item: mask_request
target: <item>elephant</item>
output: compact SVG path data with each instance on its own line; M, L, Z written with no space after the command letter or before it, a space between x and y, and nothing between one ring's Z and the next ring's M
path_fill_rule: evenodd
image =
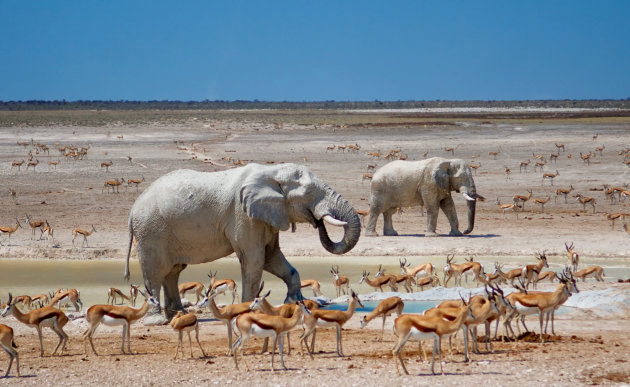
M205 263L235 253L241 264L243 302L253 300L259 288L263 269L285 281L288 290L285 302L293 302L302 299L299 273L285 258L279 246L279 231L295 230L295 223L309 223L318 229L321 244L328 251L335 254L343 254L351 250L358 241L361 231L359 217L350 203L304 166L289 163L270 166L251 163L243 167L217 172L201 172L183 169L171 172L157 179L137 198L131 210L128 224L130 241L124 278L129 279L129 257L133 240L136 239L138 257L145 284L156 295L160 295L160 286L164 289L166 319L170 320L182 307L178 291L178 275L189 264ZM344 237L335 243L329 237L323 222L344 228ZM157 308L154 315L163 317Z
M477 200L485 200L482 196L477 194L470 167L462 159L448 159L436 157L418 161L408 161L398 160L387 164L375 172L371 183L370 206L369 217L365 232L366 236L378 236L375 228L378 217L382 212L384 220L383 234L387 236L398 236L392 225L392 215L399 208L423 205L427 212L427 231L425 235L430 237L439 236L436 232L437 218L439 208L443 211L450 223L450 236L461 236L455 205L451 195L451 191L461 192L467 201L468 215L468 227L463 234L467 234L473 231L476 205Z

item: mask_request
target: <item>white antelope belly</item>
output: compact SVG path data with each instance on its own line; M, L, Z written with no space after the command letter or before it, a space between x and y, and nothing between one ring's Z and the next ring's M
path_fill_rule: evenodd
M273 337L275 333L275 331L270 329L264 329L256 325L252 325L250 332L253 335L259 337Z
M57 318L58 317L54 316L44 320L40 323L41 328L42 327L52 328Z
M411 335L410 336L418 340L425 340L434 339L437 337L435 333L431 332L423 332L413 327L412 327L410 331Z
M186 332L190 332L194 330L195 330L196 325L191 325L186 327L185 327L181 329L181 331Z
M217 287L216 286L215 291L217 293L224 293L228 290L228 286L226 285L221 285Z
M326 321L321 319L318 319L316 325L320 327L334 327L338 326L338 323L330 321Z
M525 306L519 302L517 301L515 307L516 305L516 308L517 312L523 315L530 315L538 313L539 311L538 307L529 307Z
M102 324L109 326L119 326L124 325L126 324L126 320L121 318L116 318L105 315L104 315L101 321Z

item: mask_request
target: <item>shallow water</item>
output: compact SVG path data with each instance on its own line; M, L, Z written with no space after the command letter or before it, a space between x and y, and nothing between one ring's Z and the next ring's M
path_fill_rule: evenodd
M85 307L98 303L105 303L107 299L106 290L110 287L117 287L127 294L130 286L123 278L125 264L124 260L34 260L2 259L0 263L0 299L6 301L9 291L16 295L45 293L54 291L59 288L75 288L79 290ZM322 292L330 298L336 298L336 290L333 285L330 271L331 265L338 264L342 275L350 276L350 287L360 294L374 293L373 289L365 284L358 285L363 270L370 270L372 277L381 263L388 268L387 273L398 274L398 257L344 257L328 256L326 257L290 257L289 261L299 270L302 279L312 278L320 281ZM207 275L210 270L218 272L219 278L231 278L237 281L239 295L241 294L240 281L240 266L236 258L224 258L213 262L190 266L181 273L180 281L200 281L207 286L209 282ZM616 278L630 278L630 266L622 259L594 259L587 264L595 263L604 266L607 281L616 282ZM270 302L277 304L283 302L286 295L286 287L282 281L268 273L264 273L265 289L271 290ZM143 284L138 262L133 259L130 263L131 283ZM440 274L442 258L429 259L415 257L409 259L416 264L428 261L434 262ZM219 303L231 303L231 295L222 295L217 298ZM488 268L492 267L495 258L480 261ZM560 271L560 263L552 263L552 270ZM303 293L307 298L314 294L308 289L304 289ZM463 282L464 287L473 287L475 281ZM186 297L193 302L197 301L192 293ZM510 262L517 261L513 258L508 258Z
M403 313L410 313L419 314L425 311L438 305L440 301L404 301L404 306ZM367 313L372 311L381 301L362 301L363 307L357 307L355 312L363 312ZM341 310L347 310L347 303L340 303L338 304L331 304L324 307L324 309Z

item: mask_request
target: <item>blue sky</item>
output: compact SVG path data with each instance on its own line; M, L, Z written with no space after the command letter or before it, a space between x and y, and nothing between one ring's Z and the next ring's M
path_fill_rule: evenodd
M0 0L0 100L58 99L75 100L254 100L278 101L419 100L608 99L630 98L630 1L419 1L354 1L350 0L286 1L58 1Z

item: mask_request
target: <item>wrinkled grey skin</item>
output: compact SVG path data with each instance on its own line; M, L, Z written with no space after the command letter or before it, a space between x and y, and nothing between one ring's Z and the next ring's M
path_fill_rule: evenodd
M450 236L461 236L456 210L450 191L460 192L466 197L468 212L468 227L463 234L467 234L473 231L476 205L476 199L484 199L476 193L471 170L462 159L447 159L436 157L419 161L395 161L387 164L374 173L371 184L370 211L365 236L377 236L375 228L378 217L382 212L384 219L383 235L390 236L398 235L392 224L392 215L400 208L416 206L424 206L427 212L427 231L426 236L439 236L436 231L438 212L440 208L446 216L450 224Z
M139 196L132 208L129 221L130 241L135 236L140 264L145 283L158 297L161 285L164 290L166 315L169 320L182 307L177 287L180 272L188 265L212 261L235 252L241 264L243 301L253 300L258 290L263 270L275 275L283 280L288 288L286 303L302 299L299 274L285 258L279 247L279 230L285 231L294 223L309 223L318 229L323 247L331 253L342 254L352 249L360 237L360 224L358 216L351 205L324 182L318 178L306 167L294 164L282 164L275 166L250 164L240 168L211 173L188 170L177 170L159 178ZM322 220L326 214L346 223L343 240L335 243L329 239ZM128 254L125 276L128 277Z

